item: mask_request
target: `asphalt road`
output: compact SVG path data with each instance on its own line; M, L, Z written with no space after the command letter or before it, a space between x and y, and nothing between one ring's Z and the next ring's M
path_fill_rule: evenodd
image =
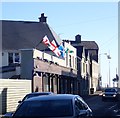
M120 101L116 102L111 100L103 102L101 96L97 95L91 95L93 96L84 97L84 99L90 107L92 109L93 113L93 118L117 118L115 117L120 118Z

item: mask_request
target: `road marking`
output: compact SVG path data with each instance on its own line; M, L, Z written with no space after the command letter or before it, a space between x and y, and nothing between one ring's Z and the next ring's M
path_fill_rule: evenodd
M117 104L113 105L115 106L111 106L110 108L107 109L111 109L117 106Z

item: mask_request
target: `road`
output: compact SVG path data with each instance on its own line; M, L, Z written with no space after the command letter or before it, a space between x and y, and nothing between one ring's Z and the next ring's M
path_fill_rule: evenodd
M120 100L119 102L111 101L107 101L103 102L101 98L101 96L97 95L92 95L91 97L89 96L90 97L85 97L84 99L90 107L92 109L93 113L93 118L114 118L115 117L120 118L120 109L119 111L120 107Z

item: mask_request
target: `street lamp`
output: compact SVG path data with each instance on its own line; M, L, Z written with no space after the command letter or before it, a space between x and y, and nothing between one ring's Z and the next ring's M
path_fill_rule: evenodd
M110 62L111 56L109 55L111 54L107 55L107 59L109 60L109 88L110 86Z
M99 56L99 74L101 78L101 55L106 55L107 57L107 53L100 53Z
M104 53L100 53L99 56L99 78L100 80L102 76L101 75L101 55L106 55L108 60L109 60L109 88L110 86L110 61L111 57L110 54Z

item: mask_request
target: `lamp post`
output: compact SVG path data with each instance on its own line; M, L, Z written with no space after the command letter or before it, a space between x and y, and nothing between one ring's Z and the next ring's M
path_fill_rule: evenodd
M111 56L109 55L111 54L107 55L107 59L109 60L109 88L110 86L110 62Z
M101 87L102 83L101 78L102 78L101 73L101 55L106 55L107 57L107 53L100 53L99 56L99 85L100 83L99 87Z
M101 55L106 55L108 60L109 60L109 82L108 83L110 88L110 61L111 57L110 54L104 53L100 53L99 56L99 78L103 77L101 75Z
M107 57L107 53L100 53L99 56L99 74L101 78L101 55L106 55Z

